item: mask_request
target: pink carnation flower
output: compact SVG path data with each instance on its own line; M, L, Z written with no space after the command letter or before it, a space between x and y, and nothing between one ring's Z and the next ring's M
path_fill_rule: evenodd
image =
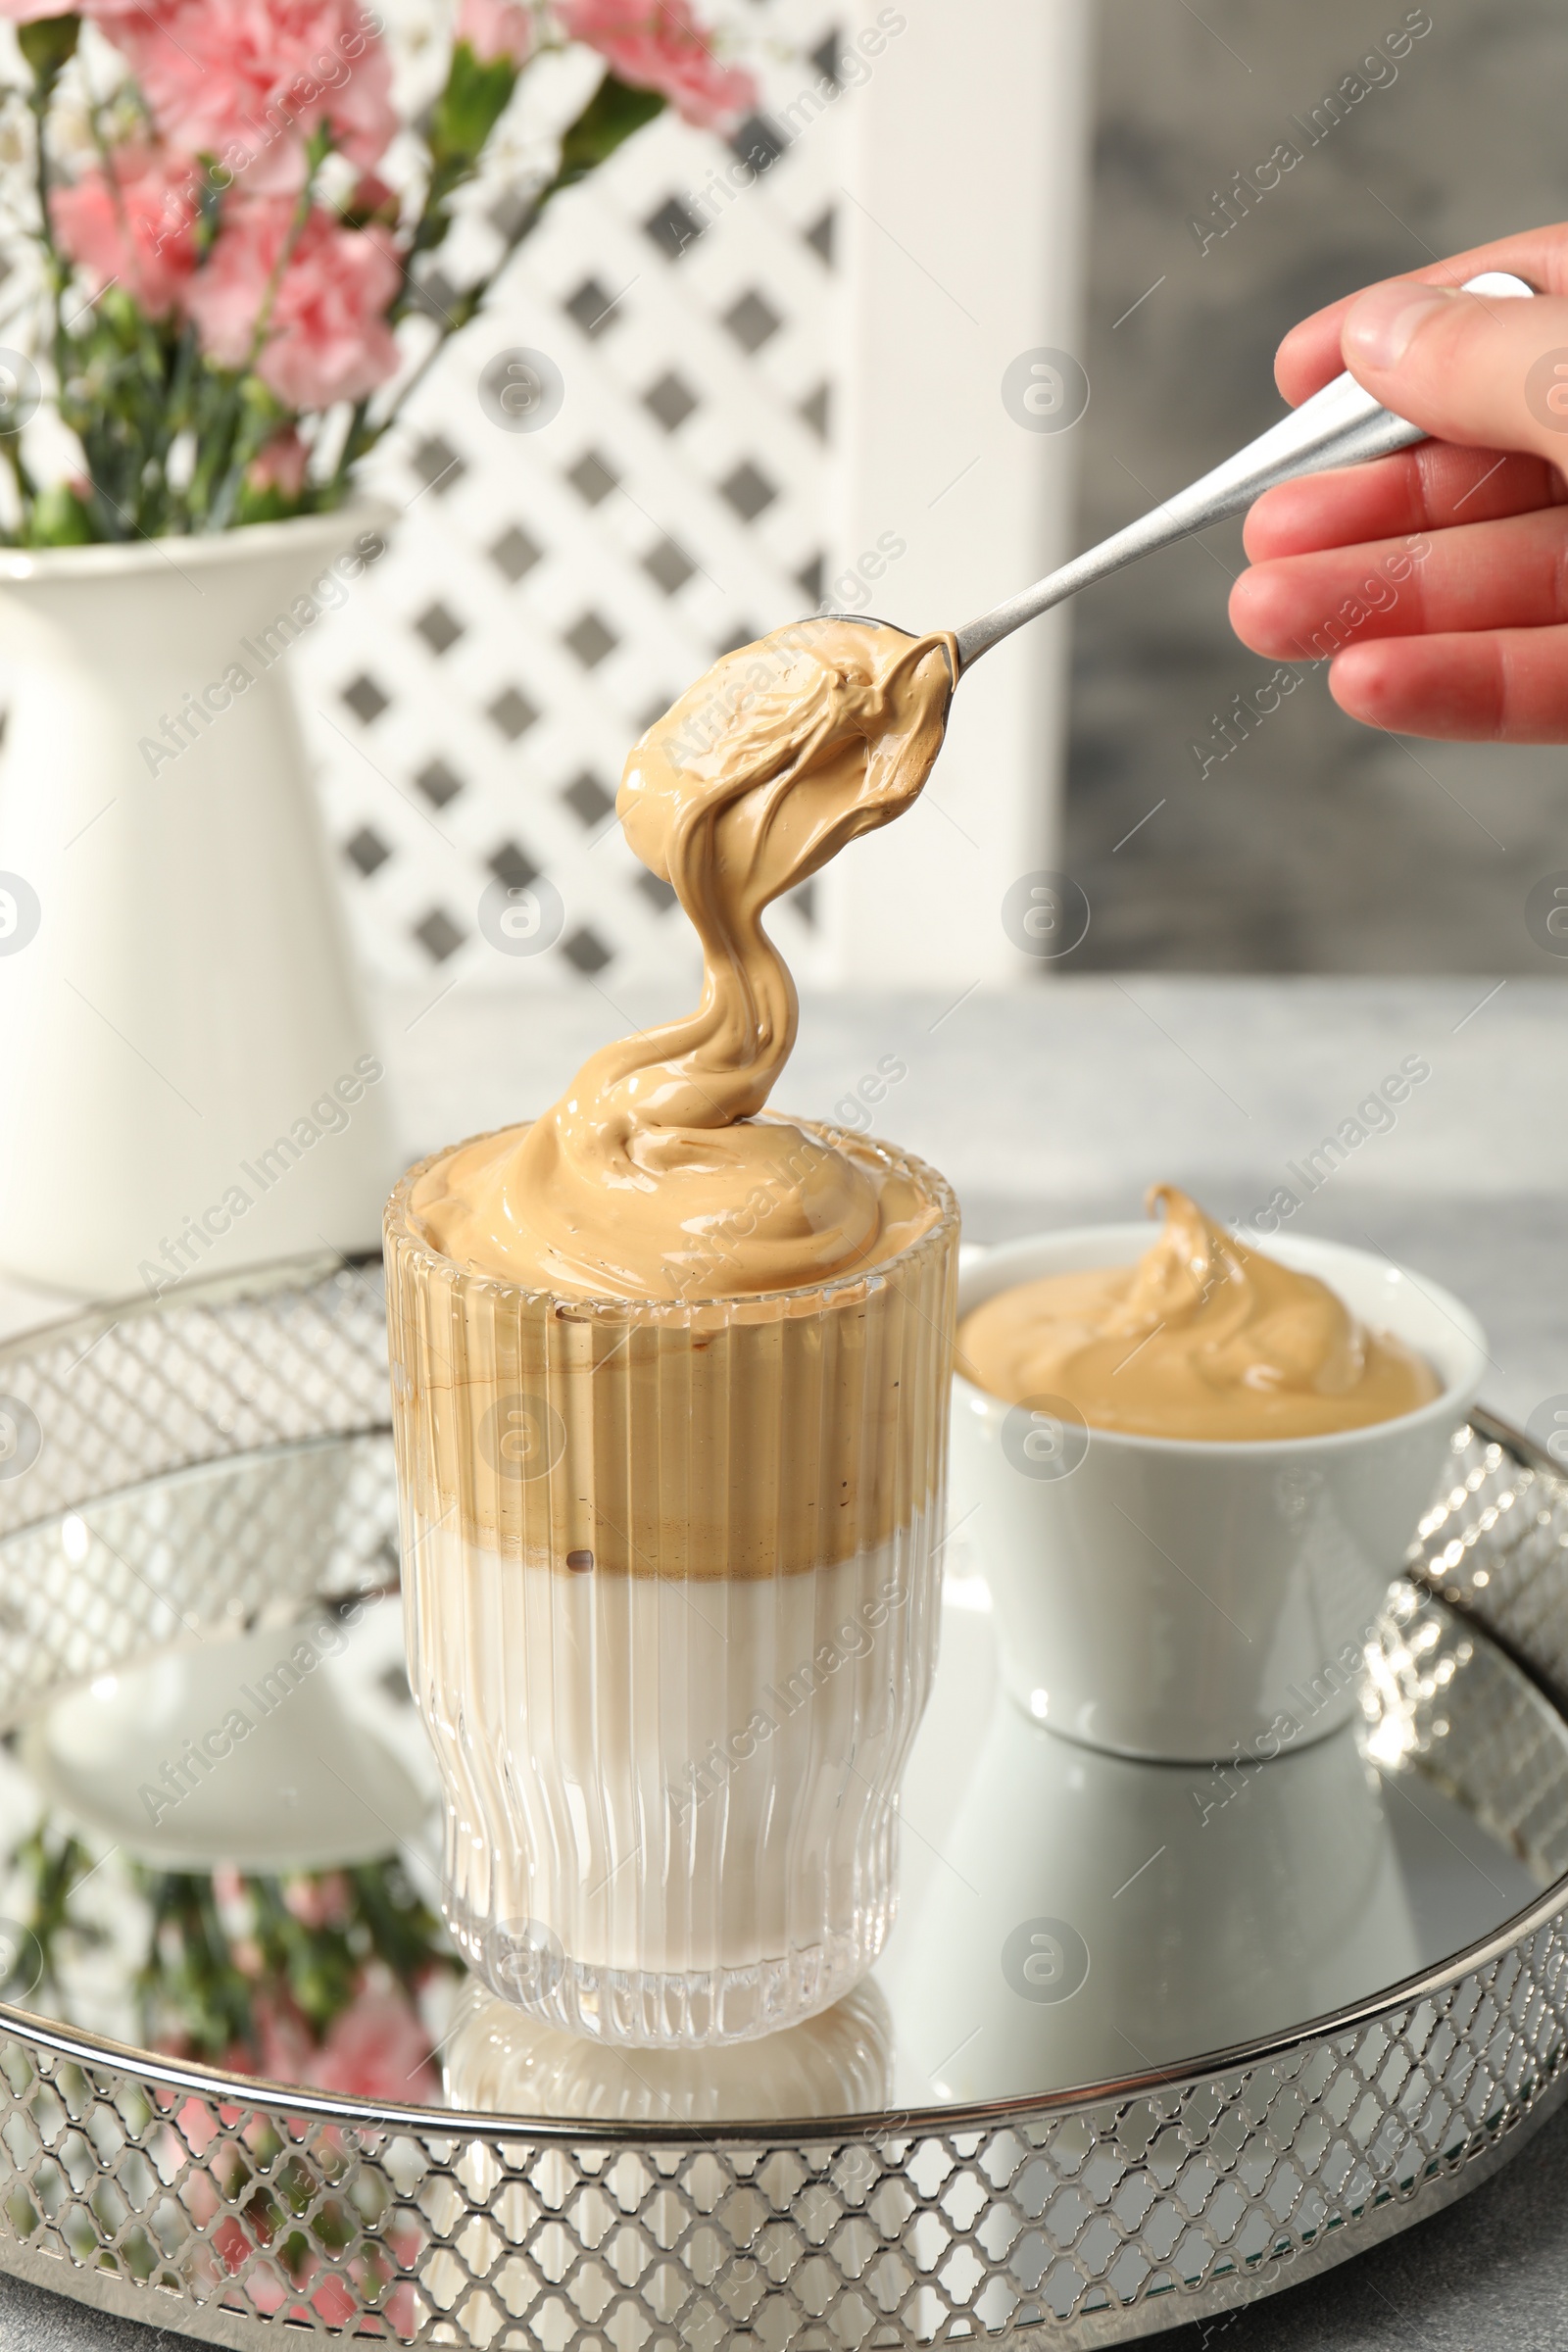
M333 2019L305 2079L323 2091L399 2103L432 2104L440 2091L431 2063L430 2037L410 2003L398 1987L362 1987L349 2008Z
M602 53L621 81L662 93L688 122L700 126L723 125L757 106L758 89L751 75L742 69L723 66L714 56L709 36L694 16L690 0L560 0L560 13L565 33Z
M115 15L111 35L126 54L163 136L188 153L213 156L253 196L297 189L306 177L305 138L324 123L336 146L362 171L377 162L400 125L391 101L391 69L370 14L356 0L173 0L153 11L125 5L125 0L100 0L100 13Z
M400 353L384 317L402 281L399 263L376 229L353 230L319 208L312 211L282 271L267 320L255 370L291 410L314 410L364 397L396 372ZM208 355L222 368L248 365L271 279L291 229L294 207L288 200L268 199L229 206L209 261L188 282L184 301Z
M257 2059L252 2059L242 2050L230 2052L225 2064L242 2074L258 2073L279 2082L302 2085L310 2082L317 2049L307 2024L286 1995L275 1999L263 1995L256 2000L255 2013L259 2032L260 2047Z
M104 168L91 170L73 185L54 190L49 207L58 243L82 271L95 296L117 281L154 318L172 309L194 268L193 225L196 214L190 166L162 153L128 145L112 155L113 182Z
M307 475L310 451L293 426L289 426L273 436L263 446L247 469L247 480L251 489L259 494L275 488L285 500L297 500L303 491Z
M504 58L519 69L526 63L534 47L535 31L531 10L511 0L460 0L455 38L467 43L481 64L489 65Z
M351 1901L348 1882L340 1871L321 1874L298 1874L283 1881L282 1899L291 1916L309 1929L342 1926L349 1916ZM292 474L291 492L296 495L303 480L306 453L298 435L291 429L276 436L261 452L255 465L268 465L269 478L281 482Z
M376 173L371 172L362 174L352 190L345 206L346 211L357 218L357 224L361 225L373 217L391 228L397 225L401 209L400 196Z
M49 20L68 14L77 14L112 24L115 20L133 17L149 21L168 15L175 0L0 0L0 20L20 25Z

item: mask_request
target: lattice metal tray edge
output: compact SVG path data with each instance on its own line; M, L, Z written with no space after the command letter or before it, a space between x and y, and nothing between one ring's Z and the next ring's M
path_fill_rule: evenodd
M1043 2348L1125 2341L1260 2298L1425 2217L1487 2176L1568 2090L1568 1879L1559 1877L1528 1911L1438 1971L1291 2035L1065 2096L762 2129L507 2123L279 2089L153 2057L0 2007L0 2267L113 2313L246 2352L276 2344L280 2325L325 2338L573 2352L855 2351L988 2338ZM0 1348L0 1395L24 1403L52 1437L29 1477L0 1485L0 1535L161 1472L324 1434L370 1435L386 1427L384 1327L376 1267L322 1257L183 1288L159 1305L99 1310ZM1568 1485L1531 1442L1482 1413L1455 1440L1452 1483L1421 1527L1404 1617L1436 1597L1485 1623L1556 1707L1568 1681ZM43 1678L62 1677L65 1632L11 1612L7 1645L32 1638ZM111 1625L84 1666L76 1623L71 1677L125 1656L131 1628ZM1507 1776L1529 1808L1532 1759L1520 1755ZM1554 1854L1568 1834L1556 1820L1531 1835Z

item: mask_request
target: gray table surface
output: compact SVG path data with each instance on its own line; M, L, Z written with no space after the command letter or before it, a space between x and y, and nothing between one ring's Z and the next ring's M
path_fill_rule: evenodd
M1391 1129L1358 1143L1289 1226L1378 1248L1447 1284L1477 1310L1491 1335L1486 1401L1522 1424L1568 1384L1568 1003L1557 980L1386 980L1117 977L1059 978L1027 992L948 998L840 996L808 1002L780 1106L824 1116L889 1054L906 1067L877 1110L878 1129L942 1165L960 1195L968 1239L989 1241L1063 1223L1126 1218L1152 1180L1177 1181L1223 1217L1248 1217L1405 1056L1430 1064ZM1447 2211L1334 2272L1242 2313L1168 2333L1173 2348L1223 2342L1225 2352L1494 2352L1568 2347L1568 2113L1551 2121L1496 2178ZM383 993L377 1009L408 1155L548 1103L593 1045L682 1008L634 987L503 998L458 987ZM0 2277L0 2352L148 2352L159 2336ZM37 1320L66 1303L0 1282L0 1330Z

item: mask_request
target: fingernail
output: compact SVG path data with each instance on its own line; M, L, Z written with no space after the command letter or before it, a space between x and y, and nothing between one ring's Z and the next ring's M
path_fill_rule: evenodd
M1342 331L1342 349L1346 359L1377 370L1396 367L1403 358L1416 333L1433 313L1452 301L1457 289L1427 287L1413 288L1408 282L1374 287L1358 299L1348 314Z

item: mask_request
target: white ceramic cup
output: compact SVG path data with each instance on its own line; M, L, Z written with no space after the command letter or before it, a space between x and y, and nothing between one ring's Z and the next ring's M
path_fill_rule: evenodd
M1387 1423L1317 1437L1262 1442L1197 1442L1086 1429L1078 1417L1000 1400L955 1375L950 1527L962 1533L992 1589L1006 1689L1030 1716L1088 1745L1138 1758L1187 1762L1219 1760L1241 1750L1262 1758L1327 1735L1355 1713L1362 1649L1371 1624L1434 1494L1448 1442L1474 1402L1487 1355L1483 1331L1448 1292L1370 1251L1294 1236L1269 1243L1269 1254L1327 1283L1369 1328L1394 1333L1427 1359L1444 1385L1432 1402ZM975 1252L959 1279L959 1317L1000 1292L1046 1275L1133 1262L1150 1249L1152 1228L1141 1223L1068 1230Z

